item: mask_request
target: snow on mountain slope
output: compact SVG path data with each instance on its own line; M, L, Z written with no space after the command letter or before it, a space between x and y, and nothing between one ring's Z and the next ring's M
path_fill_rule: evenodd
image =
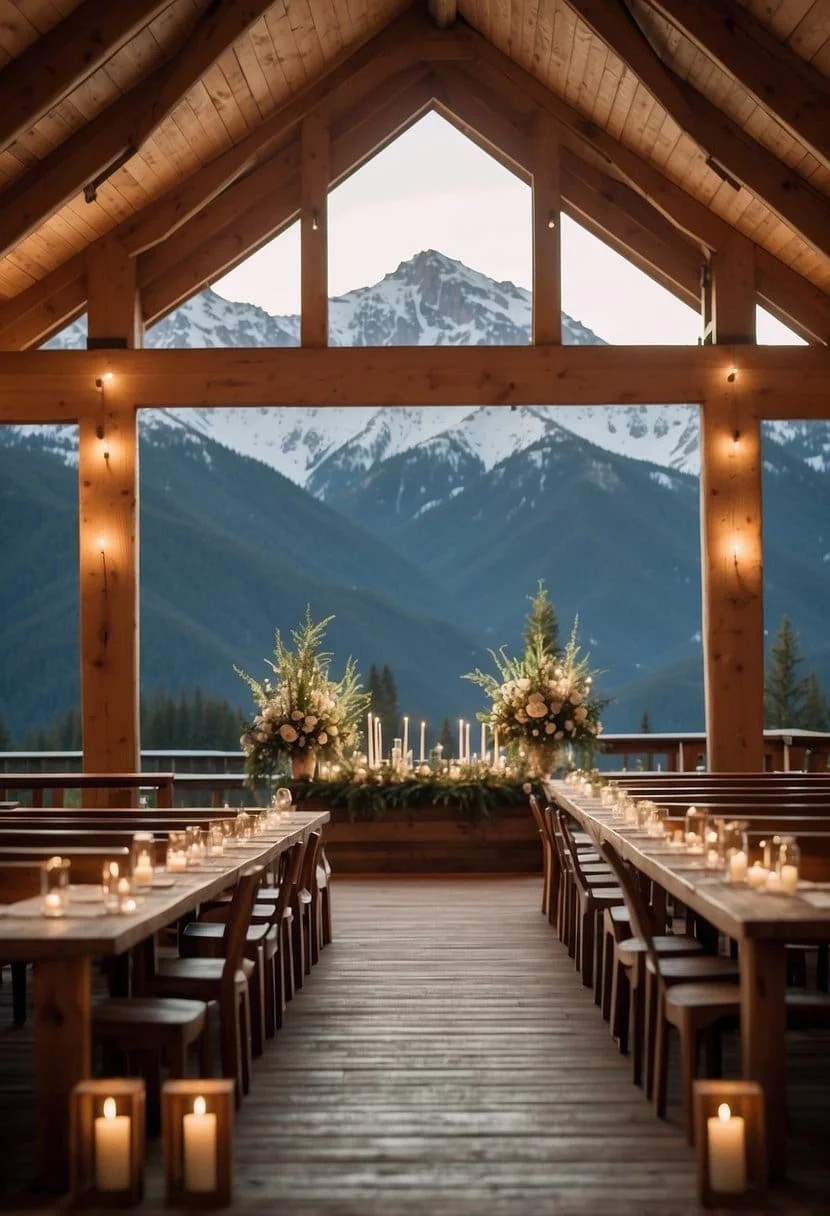
M507 455L535 443L553 422L610 451L687 472L698 472L697 410L692 406L530 407L513 410L491 407L356 407L170 411L142 414L142 427L148 431L175 424L266 463L325 498L328 476L360 475L384 461L454 430L456 440L490 469ZM330 340L337 345L389 345L528 344L531 320L531 293L508 282L498 283L439 252L429 249L404 262L380 282L330 301ZM208 289L163 319L146 334L151 347L296 346L299 340L299 317L274 317L252 305L230 302ZM603 341L582 324L563 316L563 340L569 344L599 344ZM84 323L77 322L49 344L65 348L85 345Z

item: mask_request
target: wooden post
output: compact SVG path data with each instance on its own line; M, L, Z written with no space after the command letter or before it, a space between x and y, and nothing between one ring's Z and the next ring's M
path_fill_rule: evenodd
M760 425L737 390L703 402L701 430L701 520L705 694L708 763L710 771L760 771L763 767L763 703L764 681L761 474ZM733 373L726 367L723 378Z
M328 343L327 207L330 141L328 125L317 113L312 113L302 123L301 156L301 344L305 347L326 347Z
M532 298L533 342L537 345L561 344L561 224L559 174L560 151L554 123L548 113L540 112L537 116L534 135L533 190L533 294Z
M101 375L90 379L90 408L79 418L79 483L81 662L81 701L84 770L104 772L134 772L140 770L138 626L138 467L136 411L132 402L125 402L120 395L118 378L106 373L106 355L101 358ZM88 259L89 316L89 346L141 346L134 262L119 246L108 244Z
M739 361L733 366L725 354L722 393L703 402L701 428L701 523L705 692L708 765L711 771L755 771L763 769L764 681L763 579L760 423L743 389ZM712 332L716 345L755 343L754 245L737 232L711 259Z

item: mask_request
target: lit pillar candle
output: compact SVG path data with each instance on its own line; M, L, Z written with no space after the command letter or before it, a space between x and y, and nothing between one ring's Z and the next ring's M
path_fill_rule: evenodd
M425 721L421 721L420 728L420 750L419 759L420 763L425 763L425 728L426 724Z
M754 889L760 889L766 886L768 871L765 867L756 862L747 870L746 877L746 881L749 886Z
M464 729L464 723L463 719L459 719L459 731L458 754L459 762L463 762L464 756L464 738L465 734Z
M745 1122L742 1117L732 1116L729 1105L724 1103L719 1106L717 1116L707 1118L709 1179L711 1189L716 1192L734 1194L742 1193L746 1188Z
M486 763L486 740L487 728L485 723L481 723L481 733L480 756L482 763Z
M183 1178L185 1190L193 1192L210 1192L216 1189L217 1170L216 1133L217 1118L215 1113L206 1113L206 1104L203 1096L194 1099L194 1112L183 1116Z
M493 767L497 770L500 766L499 745L498 732L497 728L493 728Z
M785 864L781 866L780 875L780 884L782 889L787 892L792 892L797 889L799 880L799 873L797 865Z
M748 860L746 852L742 850L737 850L729 857L729 875L732 882L743 882L746 877L748 866Z
M94 1119L94 1143L95 1185L97 1190L110 1192L126 1190L130 1184L130 1116L117 1114L115 1098L108 1097L103 1104L103 1116Z
M370 770L374 767L374 736L373 715L370 711L367 716L367 763Z
M375 718L376 739L375 744L375 766L378 767L383 763L382 726L380 717Z
M408 734L409 726L409 720L407 716L404 716L403 721L402 757L403 759L404 767L406 767L409 748Z
M465 723L465 762L469 765L471 762L471 742L470 737L471 727L470 723Z
M152 862L148 851L142 850L133 869L132 879L135 887L144 887L151 886L154 878L154 871Z

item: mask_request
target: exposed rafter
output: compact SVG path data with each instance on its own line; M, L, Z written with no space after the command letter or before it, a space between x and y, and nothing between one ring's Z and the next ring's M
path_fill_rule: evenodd
M658 102L707 154L722 175L743 185L818 251L824 255L830 254L830 203L802 178L740 128L732 119L665 66L620 0L568 0L569 4L585 22L630 68Z
M0 196L0 256L56 212L62 205L85 188L91 190L137 152L143 141L235 39L241 36L268 8L272 0L242 0L234 5L212 5L195 24L186 45L175 58L151 74L30 169L25 175Z
M0 149L4 148L37 123L47 111L99 68L142 28L169 5L169 0L85 0L77 8L5 67L0 75Z
M457 0L427 0L427 6L430 17L437 27L443 29L448 28L455 23L457 15Z
M733 0L717 0L704 6L698 0L644 0L648 4L739 82L798 140L806 144L826 168L830 168L830 83L822 74L769 34L747 9Z

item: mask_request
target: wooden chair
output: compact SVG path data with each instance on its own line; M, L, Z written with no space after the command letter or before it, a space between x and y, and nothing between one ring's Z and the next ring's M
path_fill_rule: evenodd
M555 851L544 820L541 807L536 796L532 792L529 796L530 808L539 833L542 850L543 883L542 887L541 912L551 920L551 908L555 908L558 890L554 891L554 882L556 877L556 885L558 889L558 863L556 875L554 879L554 861Z
M666 992L679 985L700 987L696 999L698 1006L703 1009L707 996L715 1007L722 1001L724 981L738 981L739 967L734 960L704 954L698 943L673 935L655 935L645 899L629 868L609 841L601 841L597 847L618 876L637 937L619 947L620 962L628 969L632 988L641 992L645 981L643 1025L635 1028L635 1051L643 1051L645 1089L648 1097L653 1091L657 1115L665 1117L667 1035ZM690 1118L691 1086L690 1081L688 1091L684 1093L685 1110ZM680 1019L676 1025L681 1034L686 1032L687 1023ZM685 1042L682 1050L688 1053L693 1047Z
M119 1069L108 1061L117 1052L131 1056L152 1057L152 1066L143 1070L147 1084L148 1102L157 1112L162 1066L166 1067L172 1079L187 1077L188 1051L195 1044L199 1049L199 1076L210 1077L212 1072L209 1014L210 1005L201 1000L154 997L126 997L103 1000L94 1006L92 1015L93 1039L101 1043L103 1050L103 1065L105 1074L117 1076Z
M253 1008L260 1016L252 1018L252 1043L254 1056L261 1053L264 1039L273 1037L278 1026L282 1025L287 997L283 954L285 938L282 928L289 902L299 877L304 849L301 842L286 850L282 879L273 903L261 896L273 889L261 887L257 893L245 939L244 952L246 958L257 964L251 979ZM221 953L229 905L217 905L209 910L204 918L187 924L181 933L180 948L183 957L218 957Z
M597 942L603 940L598 933L598 919L608 907L623 904L623 893L619 886L614 884L613 873L607 865L600 865L593 874L584 852L580 853L573 838L568 815L562 808L556 808L555 815L562 843L561 858L572 880L574 902L573 942L577 968L580 972L583 984L589 987L594 986L594 968L596 960Z
M251 1016L249 982L255 964L244 956L245 940L258 887L264 874L264 866L253 866L242 871L235 888L227 920L223 926L222 958L191 958L159 959L154 972L146 981L148 995L190 998L217 1002L219 1009L221 1059L223 1075L236 1078L236 1105L250 1088L251 1064Z

